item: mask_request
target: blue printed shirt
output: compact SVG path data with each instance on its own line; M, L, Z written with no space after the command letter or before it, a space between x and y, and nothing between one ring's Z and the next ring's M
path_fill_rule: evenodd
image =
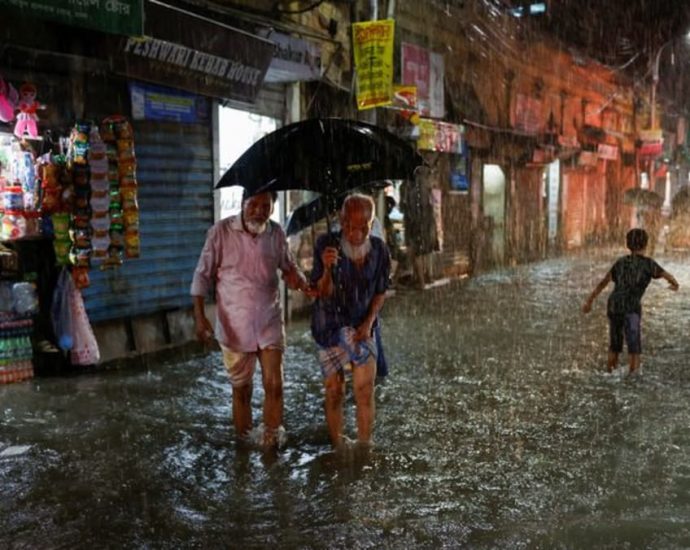
M311 330L314 338L319 346L328 347L337 345L339 341L339 331L342 327L349 326L355 328L361 324L367 316L373 298L377 295L385 293L389 286L390 270L390 255L384 241L377 237L370 236L372 247L364 262L360 267L342 254L334 269L334 292L329 298L317 298L313 305ZM315 283L323 276L324 268L321 258L323 250L327 247L340 242L341 233L320 236L315 244L313 268L311 275L311 283ZM379 322L377 318L373 327Z

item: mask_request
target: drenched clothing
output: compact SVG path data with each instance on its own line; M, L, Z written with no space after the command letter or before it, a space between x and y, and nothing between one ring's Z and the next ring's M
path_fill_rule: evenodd
M353 337L355 330L351 327L344 327L340 332L340 340L337 346L325 347L320 347L318 354L321 369L323 377L327 378L338 372L342 372L350 366L356 368L366 365L370 360L377 361L377 343L374 338L370 338L364 341L358 342L354 342Z
M221 349L223 354L223 362L230 379L233 388L237 388L247 386L252 384L258 356L258 352L235 352L221 345Z
M429 178L418 176L415 181L404 181L401 188L401 194L400 209L404 215L405 241L412 249L415 255L422 256L437 251L441 249L438 235L431 188Z
M311 330L317 344L322 347L330 347L339 345L341 327L358 327L367 316L374 296L385 293L388 288L388 281L390 274L390 258L386 246L382 240L376 237L369 237L371 241L371 249L360 268L351 260L342 254L334 270L333 295L326 298L320 298L315 301L312 309ZM314 249L314 267L311 273L311 280L315 285L321 278L324 269L321 255L326 247L339 243L341 237L339 233L334 235L323 235L317 239ZM378 319L374 321L374 326L378 325Z
M635 254L631 254L616 261L610 272L612 280L615 286L608 299L607 308L607 314L612 315L631 313L641 313L641 298L652 279L660 278L664 271L654 259Z
M388 250L382 240L376 237L369 237L371 241L371 249L360 267L341 253L340 258L334 269L334 291L332 296L325 298L318 298L313 304L311 329L313 337L318 345L326 348L340 345L340 330L344 327L358 327L367 317L371 303L375 296L386 292L389 283L390 261ZM314 251L314 263L311 275L311 280L315 285L323 275L324 268L321 256L325 248L340 242L341 234L323 235L317 240ZM379 323L376 319L373 326Z
M628 349L628 353L635 354L641 353L641 298L652 279L660 278L664 271L653 259L635 254L631 254L616 261L610 272L612 280L615 286L608 299L607 306L607 313L609 321L609 351L615 353L622 352L624 336Z
M637 354L641 353L641 315L637 313L629 313L625 314L609 314L609 332L610 342L609 351L615 353L621 353L623 349L623 340L625 336L629 354Z
M285 337L280 304L278 270L286 272L297 270L281 226L270 220L265 231L255 236L245 231L240 214L220 220L210 228L195 271L191 288L191 296L206 296L214 285L217 309L216 338L221 345L236 352L252 352L273 347L284 349Z

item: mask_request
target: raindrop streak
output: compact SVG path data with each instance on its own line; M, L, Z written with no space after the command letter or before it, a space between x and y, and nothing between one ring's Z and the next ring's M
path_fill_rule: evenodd
M653 281L645 297L643 375L635 379L605 374L607 339L603 299L586 318L579 312L582 300L611 259L595 256L548 261L498 272L424 291L400 292L385 305L383 322L391 376L377 387L376 445L372 449L353 446L332 452L324 421L321 379L306 321L290 325L285 363L286 443L281 452L265 452L235 441L231 420L230 389L219 353L136 369L110 370L73 378L49 378L0 388L0 480L1 546L71 546L178 547L235 545L243 547L403 548L624 547L684 547L688 542L687 512L690 504L690 375L685 367L688 351L684 288L690 288L690 273L682 260L659 259L679 280L682 290L675 295ZM258 412L263 397L256 383L253 408ZM349 403L348 433L354 435L353 405Z

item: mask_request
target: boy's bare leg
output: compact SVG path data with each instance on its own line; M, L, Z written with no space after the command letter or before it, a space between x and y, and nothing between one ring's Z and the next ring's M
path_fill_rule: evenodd
M640 366L640 356L639 352L634 354L629 354L629 373L631 374L638 371Z
M618 363L618 358L619 354L614 352L609 352L608 354L607 369L608 373L610 373L617 367Z

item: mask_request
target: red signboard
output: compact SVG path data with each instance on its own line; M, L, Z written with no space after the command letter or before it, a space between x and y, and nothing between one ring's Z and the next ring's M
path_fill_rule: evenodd
M402 74L402 84L416 86L420 114L424 115L428 115L430 111L430 104L429 100L430 88L430 58L429 51L425 48L420 47L416 45L403 42L401 54Z
M513 117L513 121L515 129L519 130L531 135L541 133L544 124L543 109L543 105L542 101L534 97L524 94L517 94L514 105Z

